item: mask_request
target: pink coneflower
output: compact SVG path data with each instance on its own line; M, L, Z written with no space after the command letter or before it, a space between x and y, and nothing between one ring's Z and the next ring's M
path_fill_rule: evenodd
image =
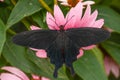
M60 1L62 5L73 7L75 7L75 5L79 2L81 2L83 6L88 5L88 4L91 5L95 3L94 1L84 1L83 3L83 0L57 0Z
M109 76L111 72L117 79L120 75L120 65L117 64L111 57L107 56L105 56L104 61L105 70L107 75Z
M86 28L87 27L92 27L87 29L91 29L90 30L94 28L101 28L104 23L104 20L102 19L96 20L98 13L98 11L96 10L92 13L91 14L91 9L90 5L87 5L87 7L83 15L83 6L81 2L78 2L78 3L75 7L71 8L69 12L65 15L67 16L65 18L61 10L58 5L54 5L54 14L52 15L51 13L47 12L46 19L49 29L52 29L50 30L36 30L32 31L24 32L13 37L13 42L20 45L27 46L34 48L41 49L45 49L47 53L47 55L50 59L50 62L55 65L54 73L54 77L57 77L57 72L58 70L63 64L64 63L69 67L72 74L74 75L74 70L72 64L76 59L78 54L79 54L79 50L80 52L82 51L83 53L83 49L89 49L92 47L90 46L88 47L83 47L76 44L79 44L79 43L73 44L77 41L79 42L79 38L78 40L73 40L69 38L74 38L81 33L78 33L76 35L73 35L71 34L78 29L79 30L86 29ZM82 44L84 45L82 46L88 46L84 44L88 43L85 41L84 43L84 39L82 39L80 44ZM25 40L21 40L20 41L21 37L26 38ZM83 35L84 36L80 35L84 38L86 37ZM35 34L34 37L31 35ZM96 30L100 30L102 29L98 29ZM40 36L39 33L36 32L40 32ZM104 36L103 36L104 38L106 37ZM90 38L91 40L93 39L91 38ZM89 45L93 43L88 44ZM73 32L71 31L74 30ZM28 34L31 33L33 34ZM83 33L82 33L81 34L85 34ZM31 36L33 37L28 37ZM79 36L78 37L80 38L80 36ZM28 39L28 43L27 41ZM44 34L46 35L43 35ZM94 35L93 36L94 38ZM70 37L71 36L73 37ZM93 47L93 44L92 46Z
M1 69L6 71L8 72L1 73L0 76L0 80L30 80L25 73L24 73L19 69L14 67L6 66L4 67L1 68Z
M0 80L30 80L28 76L27 78L27 75L19 69L15 67L7 66L3 67L1 69L6 71L8 72L4 72L0 74ZM32 75L32 80L50 80L48 78L36 76L37 75Z
M96 19L98 15L98 11L96 10L92 13L91 14L91 9L90 5L87 5L87 7L83 15L83 7L81 2L78 2L78 3L75 7L70 9L70 10L67 14L65 18L60 8L58 7L60 6L55 5L54 8L54 18L48 11L47 14L46 19L49 29L55 30L59 30L59 26L64 25L67 21L67 23L64 27L65 30L70 28L74 28L89 27L100 28L102 27L104 23L104 19L102 19L96 20ZM83 52L83 50L87 50L92 48L95 46L93 45L87 47L83 47L80 49L80 53L82 54L78 55L78 57L82 56Z
M66 15L66 16L65 18L61 10L58 5L55 5L54 8L54 17L51 13L47 12L46 19L48 26L49 29L54 30L60 30L60 26L65 28L63 29L66 30L72 28L79 28L86 27L101 28L103 26L104 22L104 20L102 19L96 20L98 13L98 11L96 10L92 13L91 14L91 9L90 5L87 5L87 7L83 15L83 6L81 2L77 2L79 3L74 7L70 9L70 10ZM83 54L83 50L87 50L93 48L94 46L95 45L90 45L92 46L84 47L80 48L79 51L80 53L77 58L81 57ZM45 54L46 56L46 52L45 51L41 52L40 51L41 49L37 50L36 50L39 55ZM55 76L57 76L57 73L58 67L56 67L55 72ZM62 25L64 26L61 26Z
M91 14L91 9L90 5L87 5L87 7L83 15L83 6L81 2L79 2L76 6L70 9L70 10L66 15L66 16L65 18L61 10L58 5L55 5L54 8L54 15L50 14L52 13L47 12L46 19L48 26L49 29L54 30L60 30L60 29L62 26L64 30L66 30L72 28L81 28L86 27L101 28L103 26L104 22L104 20L102 19L96 20L98 13L98 11L96 10L92 13ZM76 57L78 58L82 56L84 52L83 51L83 50L87 50L92 48L96 45L90 45L92 46L84 47L80 48L79 51L80 54ZM55 67L54 75L56 78L57 74L57 71L59 67L58 65L57 67ZM40 49L35 50L38 51L36 52L40 54L39 55L45 54L46 56L46 54L45 50L44 53L43 53L38 50L42 50ZM71 68L71 73L72 71L74 75L74 71L72 66L70 65L71 66L67 66ZM57 64L56 62L55 66ZM55 54L54 52L53 54ZM60 64L61 66L61 63Z
M67 23L64 28L66 29L73 28L87 27L91 27L100 28L103 26L104 22L104 20L102 19L96 20L98 13L98 11L96 10L92 13L91 14L91 9L90 5L87 5L87 7L84 13L84 16L83 13L83 7L81 2L79 2L75 7L70 9L70 10L67 14L65 18L61 10L58 5L55 5L54 8L54 17L48 12L47 11L46 19L48 26L49 29L55 30L59 30L59 26L64 25L67 21ZM35 49L31 48L36 51L36 55L41 58L46 58L47 56L46 51L42 49ZM84 47L80 48L79 52L81 53L76 57L78 58L82 56L84 52L83 50L87 50L91 49L95 47L95 45L90 45L92 46ZM40 28L33 26L31 26L32 31L33 30L40 29Z

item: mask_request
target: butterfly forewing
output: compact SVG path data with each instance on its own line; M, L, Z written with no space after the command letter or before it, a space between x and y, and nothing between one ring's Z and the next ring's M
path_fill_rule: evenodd
M19 45L24 46L25 46L38 49L46 49L46 48L50 46L48 45L51 45L53 41L54 41L58 34L56 30L34 30L30 31L26 31L18 34L13 37L13 42Z
M71 42L75 42L73 43L79 47L79 48L84 47L95 44L101 42L106 39L110 36L110 33L108 31L98 28L91 28L88 27L84 28L79 28L69 29L66 31L66 35L73 41Z

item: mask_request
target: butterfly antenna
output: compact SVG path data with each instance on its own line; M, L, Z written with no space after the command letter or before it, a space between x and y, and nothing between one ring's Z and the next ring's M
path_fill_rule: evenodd
M57 22L56 24L56 19L55 22L52 18L48 18L52 21L58 26ZM53 25L54 29L56 29L55 26L54 27ZM49 24L48 23L48 25L49 25ZM51 26L51 25L50 24L50 26Z
M75 15L72 15L72 17L68 19L68 16L65 24L63 25L65 27L66 24L72 19ZM69 16L69 15L68 15Z

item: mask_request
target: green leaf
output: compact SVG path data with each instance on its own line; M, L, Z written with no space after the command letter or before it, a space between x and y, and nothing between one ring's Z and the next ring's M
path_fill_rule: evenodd
M84 56L83 56L74 63L74 68L76 73L84 80L108 80L106 74L105 76L104 66L103 68L102 54L99 50L100 49L95 48L89 51L85 51Z
M103 43L102 42L102 46L113 59L119 64L120 64L120 36L119 38L120 34L118 33L112 33L110 38L106 41Z
M26 50L25 48L21 47L16 45L11 42L11 38L9 37L6 42L4 46L3 51L3 53L2 51L3 55L8 62L13 66L15 66L19 68L28 73L30 73L32 69L31 68L35 65L33 64L27 60L25 56Z
M7 63L4 57L2 55L0 58L0 68L6 65Z
M120 3L120 0L114 0L111 2L112 7L114 7L117 8L120 11L120 4L119 4ZM120 12L119 13L120 13Z
M41 11L41 6L39 2L37 1L39 0L19 0L12 11L9 18L7 22L7 29L13 25L18 22L25 17L30 15L34 13L39 11L40 9Z
M120 14L119 14L110 8L105 6L96 6L93 8L97 9L99 13L98 12L99 16L98 18L104 18L105 22L104 24L105 26L110 28L116 31L116 32L120 32Z
M6 29L5 31L6 27L0 18L0 55L1 57L1 53L6 39L5 35L6 37Z
M33 15L32 14L32 18L40 27L41 28L48 28L45 22L46 22L46 19L44 17L46 16L46 12L44 12L41 10L39 14L39 12Z

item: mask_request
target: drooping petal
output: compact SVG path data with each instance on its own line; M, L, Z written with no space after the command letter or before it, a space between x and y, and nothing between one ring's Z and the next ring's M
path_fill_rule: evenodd
M48 12L47 11L46 18L47 24L49 28L49 29L54 30L58 30L58 27L56 23L55 24L55 20L53 16Z
M87 50L89 50L97 46L95 45L89 45L91 46L83 47L82 48L82 49Z
M110 75L111 65L110 66L111 59L110 61L109 57L105 56L104 61L105 70L107 75Z
M2 73L0 76L0 80L25 80L27 79L22 79L15 75L8 73Z
M25 80L29 80L29 79L26 74L25 74L20 70L18 68L7 66L0 68L2 69L8 71L18 76L22 79Z
M101 28L102 27L104 23L104 19L100 19L96 21L95 22L92 26L92 27Z
M81 48L79 51L79 55L78 53L77 58L79 58L83 56L84 52Z
M36 26L32 25L31 27L30 25L31 30L36 30L43 29Z
M63 14L61 10L58 5L54 5L54 15L55 21L57 25L58 28L57 29L58 31L59 27L60 26L65 24L65 19Z
M40 49L30 48L31 49L35 51L36 51L36 56L40 58L47 58L47 53L44 49Z
M43 77L41 77L41 80L50 80L50 79Z
M120 74L118 73L120 72L119 69L119 65L117 65L112 59L111 62L111 71L116 78L118 78Z
M35 75L32 74L32 76L33 80L41 80L39 76Z
M40 49L40 51L39 49L36 53L36 56L42 58L47 58L47 54L45 50Z

